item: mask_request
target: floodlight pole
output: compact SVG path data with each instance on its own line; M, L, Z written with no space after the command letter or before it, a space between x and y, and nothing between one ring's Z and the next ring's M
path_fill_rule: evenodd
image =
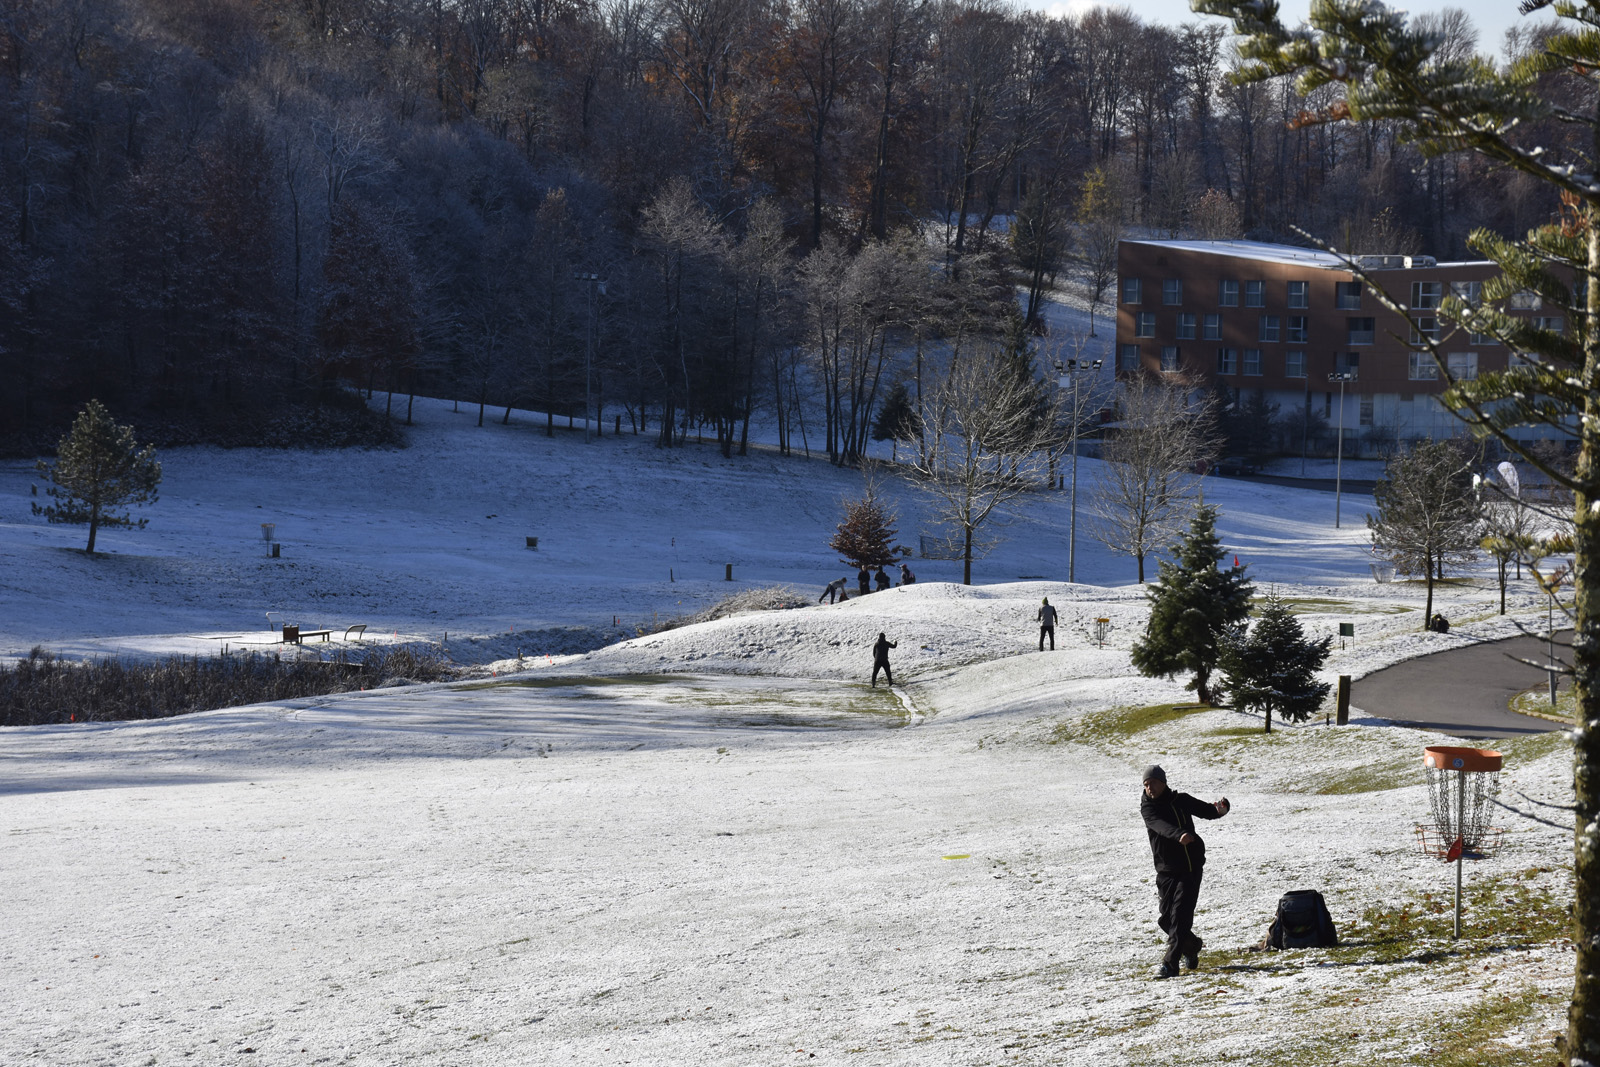
M1341 524L1342 464L1343 410L1345 395L1345 384L1355 378L1354 372L1349 371L1337 372L1329 373L1328 378L1330 382L1338 382L1340 388L1339 423L1337 430L1336 463L1336 472L1335 527L1339 529Z
M1075 583L1075 555L1078 442L1081 429L1081 414L1079 408L1079 373L1085 371L1098 372L1103 364L1103 359L1085 360L1070 359L1065 361L1065 369L1061 360L1057 360L1055 365L1058 375L1058 388L1062 380L1063 370L1071 378L1072 398L1070 413L1071 424L1071 474L1069 534L1069 583Z

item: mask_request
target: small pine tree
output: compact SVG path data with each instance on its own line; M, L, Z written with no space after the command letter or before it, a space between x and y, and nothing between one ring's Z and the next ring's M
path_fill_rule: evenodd
M1331 637L1313 640L1306 637L1298 620L1290 613L1283 599L1274 593L1269 595L1259 618L1251 625L1240 624L1230 629L1223 642L1218 667L1222 677L1218 689L1238 708L1263 710L1266 732L1270 732L1274 711L1282 721L1303 722L1319 709L1331 686L1317 680L1315 676L1329 654Z
M869 485L863 498L845 502L845 519L838 525L835 535L830 539L829 546L841 555L841 561L854 568L871 568L884 566L896 560L897 556L893 543L897 531L894 525L897 518L877 497L873 486Z
M32 505L33 514L43 516L51 523L89 524L87 551L92 555L100 526L147 526L148 519L133 520L119 508L155 502L162 471L153 447L138 448L131 426L117 426L99 400L91 400L74 421L71 431L59 441L57 461L52 465L40 459L35 468L53 483L46 494L58 502L47 506Z
M890 440L892 444L892 458L897 459L897 443L914 440L921 435L921 424L904 383L898 383L893 387L881 408L872 428L872 440L877 441Z
M1172 676L1180 671L1194 672L1189 686L1203 704L1214 702L1209 680L1220 656L1221 637L1248 617L1253 587L1241 566L1219 568L1225 554L1215 533L1216 506L1199 505L1186 535L1173 548L1174 561L1161 561L1158 580L1148 591L1152 609L1145 636L1132 646L1132 665L1147 677Z

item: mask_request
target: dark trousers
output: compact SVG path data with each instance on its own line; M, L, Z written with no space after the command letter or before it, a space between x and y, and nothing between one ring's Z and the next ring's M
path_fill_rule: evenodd
M875 661L872 676L872 685L875 687L879 671L883 671L886 677L888 685L893 686L892 671L886 659L881 661Z
M1189 873L1175 873L1157 872L1156 881L1160 904L1159 926L1168 936L1164 963L1175 970L1178 966L1180 958L1185 952L1198 950L1198 940L1192 932L1193 922L1203 871L1197 870Z
M1039 642L1039 649L1043 650L1046 636L1048 636L1051 650L1054 650L1054 625L1041 626Z

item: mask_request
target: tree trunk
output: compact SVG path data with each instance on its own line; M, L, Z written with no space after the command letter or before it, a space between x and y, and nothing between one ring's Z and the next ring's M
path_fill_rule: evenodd
M965 529L963 558L964 562L963 584L970 587L971 583L973 529L969 525Z
M1575 820L1573 934L1576 950L1574 987L1569 1011L1566 1062L1600 1064L1600 712L1596 686L1600 681L1600 634L1596 633L1595 612L1600 606L1600 519L1600 500L1592 496L1600 470L1600 394L1590 390L1580 422L1581 443L1575 473L1580 489L1574 497L1575 601L1573 653L1575 709L1574 780ZM1600 234L1591 218L1588 240L1587 316L1593 329L1600 298ZM1600 348L1590 338L1583 380L1592 381L1600 370Z

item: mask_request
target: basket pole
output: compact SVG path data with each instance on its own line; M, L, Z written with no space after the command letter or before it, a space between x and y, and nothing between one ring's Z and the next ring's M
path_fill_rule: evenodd
M1457 815L1458 834L1457 839L1455 910L1453 939L1459 939L1461 931L1462 897L1462 876L1465 848L1465 823L1464 796L1465 768L1457 770L1458 779L1457 800L1458 804Z

